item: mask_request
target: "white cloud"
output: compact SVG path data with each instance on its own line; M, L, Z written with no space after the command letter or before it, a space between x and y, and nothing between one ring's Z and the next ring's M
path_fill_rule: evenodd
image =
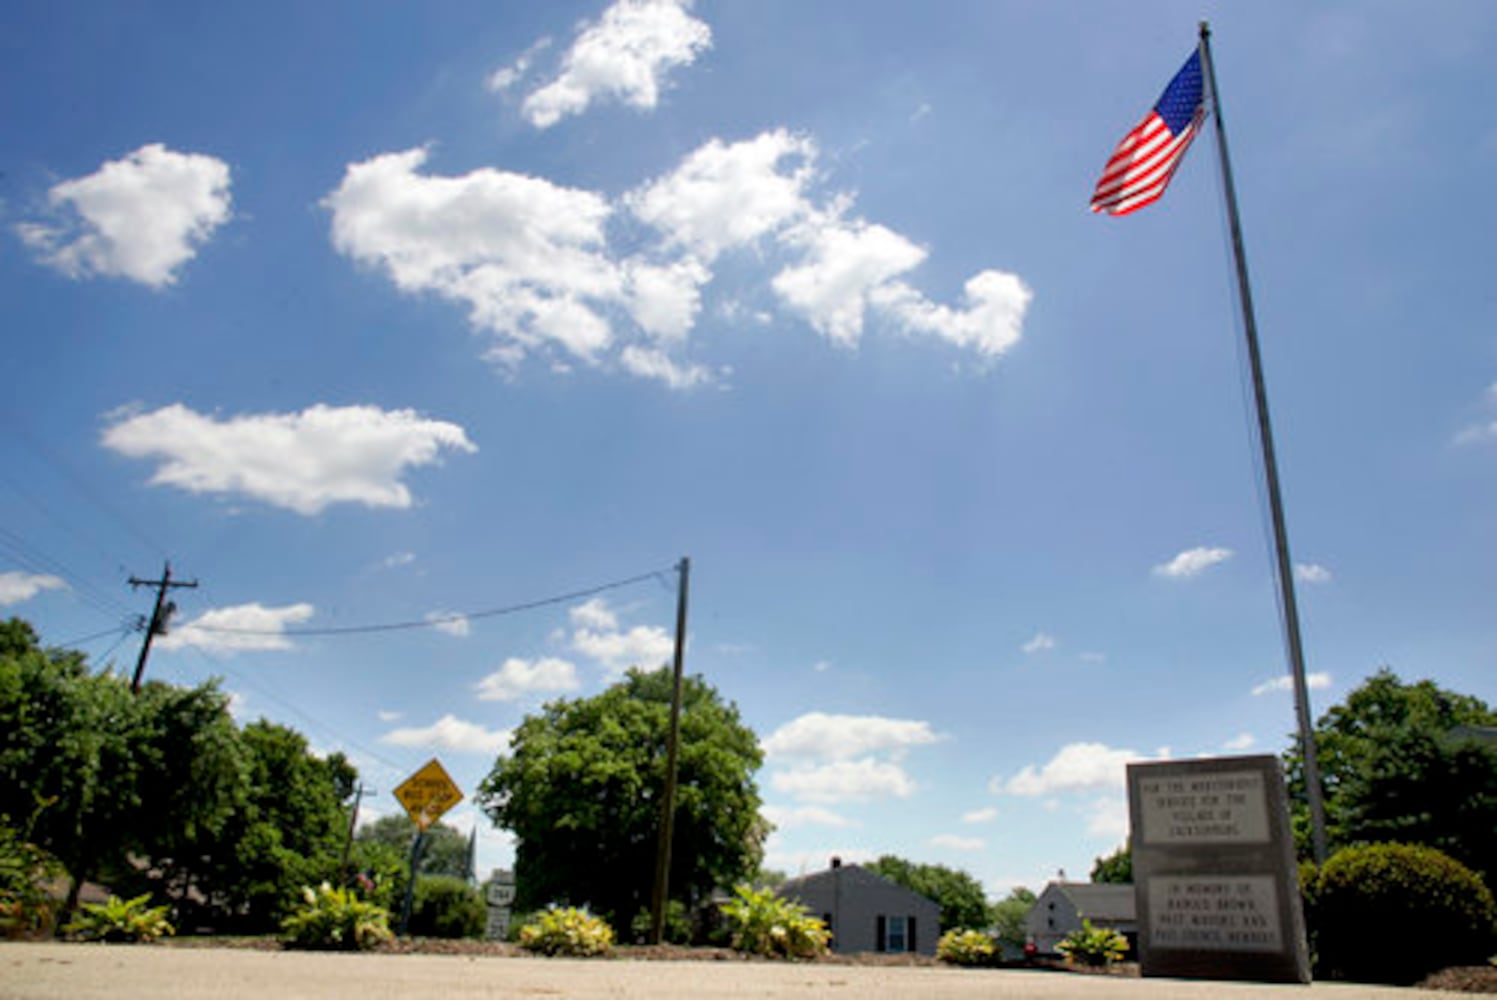
M1330 582L1332 578L1331 571L1318 564L1295 564L1294 569L1294 577L1297 582L1308 584L1318 584Z
M457 613L442 611L434 611L427 614L425 618L437 631L460 638L469 636L471 632L471 622L467 617Z
M617 615L609 606L605 599L596 597L569 609L570 620L575 627L603 631L616 631L619 626Z
M868 757L855 760L837 760L821 766L803 767L772 775L770 781L774 789L807 802L829 803L888 797L907 798L915 791L914 782L898 764Z
M1250 733L1244 732L1228 740L1222 744L1222 749L1232 752L1239 752L1247 750L1256 744L1256 738Z
M415 554L411 552L401 552L390 555L384 559L382 564L384 568L391 569L401 567L413 563L417 558Z
M967 837L951 834L938 834L929 839L932 846L960 851L975 851L982 850L987 846L983 838L973 837Z
M1120 796L1104 796L1094 800L1088 807L1086 833L1091 837L1115 843L1128 836L1130 829L1130 821L1127 800Z
M772 281L772 287L786 303L806 316L813 328L846 347L855 344L861 336L871 293L894 277L918 266L925 258L927 252L899 234L884 227L858 220L852 222L815 218L788 234L786 240L805 248L806 261L781 271Z
M212 609L183 625L171 627L168 634L157 639L154 646L159 649L198 648L209 652L228 654L240 652L287 650L293 645L284 633L286 627L308 621L316 611L312 604L301 603L280 607L267 607L257 603Z
M761 808L761 814L779 831L808 826L822 826L842 828L854 826L852 821L834 811L818 806L785 807L772 805L766 805Z
M556 79L528 95L522 106L523 115L537 128L547 128L565 116L582 113L595 99L611 97L644 111L655 108L666 72L673 68L689 64L712 43L710 27L689 15L690 0L619 0L594 24L585 24L563 60L562 71Z
M17 226L18 235L45 263L76 279L96 275L126 278L158 289L175 283L176 273L231 215L230 171L226 163L209 155L175 152L159 143L148 144L118 160L105 162L95 173L59 183L49 190L49 202L57 211L75 213L77 218L58 224L31 222Z
M664 628L656 626L636 626L625 632L595 632L583 628L574 633L572 644L574 650L597 661L611 672L621 672L632 665L651 671L671 659L674 652L674 641Z
M928 722L872 716L835 715L811 711L779 727L762 744L767 756L785 758L811 758L839 761L885 751L901 752L912 746L936 743L941 737L932 731Z
M478 724L462 720L447 713L429 726L421 728L397 728L380 737L381 742L398 746L449 750L456 752L489 753L495 754L508 748L511 734L509 730L490 730Z
M1232 550L1220 547L1197 547L1181 552L1168 562L1154 567L1153 571L1155 575L1178 579L1193 578L1214 565L1224 562L1233 555Z
M499 669L484 677L476 686L479 700L516 700L532 693L569 691L577 689L579 685L575 666L571 662L556 658L544 658L533 661L509 657Z
M41 574L32 574L21 571L9 571L0 574L0 606L15 604L27 601L44 590L68 589L66 582L59 577Z
M401 718L403 713L399 711L379 710L377 713L379 720L387 723L395 721Z
M714 379L712 373L703 366L691 364L683 366L678 364L662 351L631 345L624 348L620 355L620 362L624 369L636 375L657 379L673 389L684 389L712 383Z
M1147 759L1133 750L1112 748L1096 742L1078 742L1064 745L1051 760L1042 766L1028 765L1006 782L996 777L990 785L993 792L1004 791L1013 795L1037 797L1062 792L1086 792L1125 787L1126 763Z
M548 35L539 39L509 65L493 71L485 80L488 91L497 93L505 91L512 87L526 76L537 54L550 46L552 41Z
M1478 444L1486 441L1497 440L1497 421L1470 425L1459 432L1453 441L1458 445Z
M1052 649L1056 646L1056 640L1046 633L1040 632L1022 646L1022 651L1027 654L1031 654Z
M162 460L150 482L174 486L191 492L245 495L305 515L314 515L333 503L348 502L374 507L408 508L413 501L401 477L407 468L435 463L444 449L472 452L477 450L457 424L426 419L411 410L384 411L372 406L314 406L301 412L244 415L223 420L174 404L155 411L116 419L101 435L105 447L134 458L158 457Z
M1293 679L1288 675L1283 675L1266 681L1254 687L1251 692L1254 696L1258 696L1279 691L1291 691L1293 687ZM1332 682L1331 675L1327 672L1313 672L1306 675L1306 685L1309 690L1321 690L1329 688Z
M997 807L986 807L964 813L962 817L962 822L970 824L978 824L992 822L999 814Z
M892 282L870 292L870 303L887 313L908 332L933 335L960 348L969 349L990 360L1000 356L1021 340L1023 323L1034 294L1016 274L994 270L983 270L964 284L965 309L956 309L931 302L916 290L901 282Z

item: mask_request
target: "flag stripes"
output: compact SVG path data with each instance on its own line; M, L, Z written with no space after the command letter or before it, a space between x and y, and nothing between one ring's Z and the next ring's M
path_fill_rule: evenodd
M1092 211L1114 215L1128 214L1159 199L1197 132L1204 117L1204 89L1199 56L1196 51L1176 75L1145 119L1121 140L1107 163L1094 191L1090 206Z

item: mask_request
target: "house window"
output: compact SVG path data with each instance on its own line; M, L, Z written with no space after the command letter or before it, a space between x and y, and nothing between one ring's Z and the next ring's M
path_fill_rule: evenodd
M886 951L891 952L907 952L908 948L906 920L905 916L889 916L887 924L887 930Z

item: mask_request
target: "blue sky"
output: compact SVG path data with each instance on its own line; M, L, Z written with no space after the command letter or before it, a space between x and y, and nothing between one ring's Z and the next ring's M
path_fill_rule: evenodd
M125 581L162 570L194 580L149 673L184 684L221 676L241 718L271 717L353 757L387 813L396 783L435 754L470 795L523 715L551 697L595 694L628 665L668 658L677 560L693 559L688 670L706 675L764 740L770 865L793 872L886 852L969 869L995 894L1087 869L1124 838L1123 761L1284 749L1293 726L1213 143L1195 144L1162 202L1120 220L1086 211L1100 167L1191 51L1200 18L1210 19L1253 275L1317 714L1381 665L1496 702L1497 301L1491 290L1496 12L1488 3L1148 4L665 2L454 3L8 4L0 14L0 296L6 304L0 610L128 670L150 595ZM453 619L638 577L638 582L509 616ZM431 618L443 626L366 634L295 634ZM480 824L483 865L506 864L511 842Z

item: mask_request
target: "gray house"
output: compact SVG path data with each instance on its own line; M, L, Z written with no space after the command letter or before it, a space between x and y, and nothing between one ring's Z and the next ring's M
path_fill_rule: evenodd
M799 901L815 916L820 916L832 933L832 950L841 953L870 952L904 952L934 955L939 931L940 908L936 903L858 865L844 865L834 856L829 870L787 880L777 891L782 897Z
M1090 920L1094 926L1112 928L1128 937L1130 951L1137 951L1137 920L1133 884L1108 884L1073 882L1050 882L1039 896L1026 917L1026 931L1041 955L1055 954L1057 946L1067 935L1082 928L1083 920Z

